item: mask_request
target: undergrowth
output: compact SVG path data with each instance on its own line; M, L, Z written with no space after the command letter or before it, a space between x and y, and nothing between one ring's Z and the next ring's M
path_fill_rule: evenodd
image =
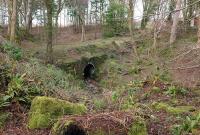
M81 90L82 88L83 82L75 79L75 77L71 75L66 73L60 69L59 69L54 66L50 65L46 66L41 63L36 59L31 59L26 62L18 62L13 59L13 60L6 56L6 54L2 54L2 61L0 62L0 66L1 81L2 83L4 79L6 83L5 82L6 87L2 90L4 91L0 97L0 108L3 108L10 105L13 101L21 103L21 104L30 106L32 100L35 96L42 95L57 97L60 90L64 93ZM7 57L7 59L3 59L3 56ZM2 75L4 75L3 77L2 79ZM2 69L7 69L5 70Z
M172 130L172 134L175 135L191 134L194 134L191 132L195 132L195 129L199 127L200 125L199 126L200 118L200 112L198 115L194 116L190 116L190 117L188 116L184 119L182 124L176 125L173 126Z
M3 51L7 53L9 56L15 60L21 60L23 56L22 50L9 42L5 42L2 46Z

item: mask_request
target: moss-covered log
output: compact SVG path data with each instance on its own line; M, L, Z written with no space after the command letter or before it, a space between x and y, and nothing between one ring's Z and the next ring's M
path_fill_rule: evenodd
M147 135L147 130L145 122L141 119L137 117L134 117L131 113L125 112L112 112L110 113L104 113L91 115L79 116L70 116L72 117L67 116L63 118L56 123L54 125L52 129L52 134L55 135Z
M66 101L48 97L36 97L32 102L31 108L29 114L29 118L28 127L31 129L38 129L47 128L51 126L58 118L64 115L81 114L82 114L86 113L87 109L86 109L85 105L81 104L77 104L71 103Z

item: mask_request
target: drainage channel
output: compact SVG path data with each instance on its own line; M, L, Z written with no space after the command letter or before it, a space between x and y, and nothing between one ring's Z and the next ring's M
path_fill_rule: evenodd
M97 75L96 73L96 69L94 64L93 63L89 63L84 67L83 74L84 80L87 88L88 90L95 94L95 93L99 93L101 91L97 81L95 80Z

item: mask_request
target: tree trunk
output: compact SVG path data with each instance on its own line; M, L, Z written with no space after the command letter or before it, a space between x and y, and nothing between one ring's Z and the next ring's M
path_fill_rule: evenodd
M129 30L131 38L133 35L133 19L134 21L133 16L133 11L134 13L133 9L134 11L133 4L133 0L129 0L129 5L128 18Z
M150 14L149 11L150 13L152 6L151 8L152 4L150 0L142 0L143 6L143 14L141 24L141 28L144 29L146 28L147 24L149 19L148 14Z
M53 63L53 0L45 0L45 2L47 10L47 57L46 59L47 63Z
M85 33L86 35L85 28L85 12L83 11L80 12L84 12L82 13L81 14L81 21L82 33L81 40L83 43L86 39Z
M12 13L11 19L10 32L10 40L11 42L15 42L16 36L16 30L17 16L17 0L13 0L13 4Z
M26 29L29 34L31 28L32 22L32 7L33 1L32 0L28 0L28 6L27 11L26 18L25 22L26 20Z
M85 32L85 23L82 23L82 35L81 40L83 43L86 39Z
M8 20L8 27L7 34L10 38L11 30L11 22L12 12L13 4L13 0L8 0L8 15L9 13Z
M141 28L144 29L146 28L148 21L147 15L146 17L145 15L142 19L141 24Z
M198 23L197 21L198 25L198 35L197 33L198 39L198 43L197 44L200 49L200 15L197 19Z
M173 17L173 24L171 30L170 40L170 44L172 44L176 41L177 33L177 28L179 20L180 12L181 4L181 0L177 0L176 5L176 10Z
M56 22L55 20L56 26L55 24L56 28L58 28L58 21L59 15L61 12L63 7L62 4L62 0L58 0L58 8L56 14Z
M97 30L98 22L98 14L97 16L98 8L98 3L96 1L95 6L95 39L97 39L97 35L98 31L97 32L98 28Z

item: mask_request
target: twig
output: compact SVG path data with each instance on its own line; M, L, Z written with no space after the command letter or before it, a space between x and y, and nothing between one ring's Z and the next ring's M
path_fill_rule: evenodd
M168 62L171 62L176 61L178 59L185 56L190 53L194 50L196 50L200 49L200 48L192 48L192 49L186 52L179 55L173 59Z
M199 68L200 66L200 64L198 65L187 67L181 67L173 68L169 68L169 70L185 70L190 69Z

